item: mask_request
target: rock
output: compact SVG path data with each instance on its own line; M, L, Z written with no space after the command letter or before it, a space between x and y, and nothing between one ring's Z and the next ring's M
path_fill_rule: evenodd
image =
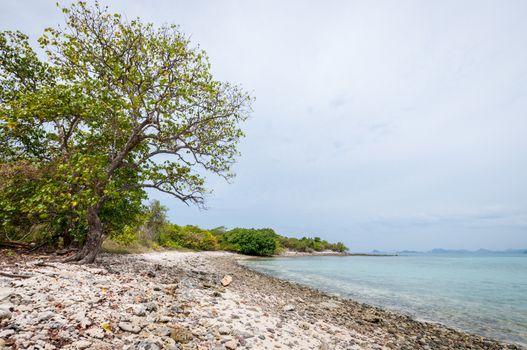
M176 326L178 327L174 327L170 334L170 336L173 340L177 342L177 343L186 344L191 341L193 337L192 333L188 330L182 327Z
M162 315L157 317L156 321L160 323L167 323L171 321L172 319L171 317L164 315Z
M92 329L88 329L85 333L87 336L99 339L105 338L104 337L105 334L103 329L101 328L90 328Z
M305 330L309 330L310 329L310 325L308 323L304 322L300 322L299 325L300 328Z
M142 340L134 343L132 347L129 349L140 350L161 350L160 346L157 344L151 341L147 340Z
M53 329L59 329L63 327L64 325L64 323L60 321L52 321L47 324L48 328Z
M88 348L92 345L92 342L85 340L81 340L74 343L73 342L73 346L77 349L81 349L80 350Z
M232 276L228 275L226 275L221 279L221 283L224 287L229 285L231 284L233 279Z
M324 342L322 342L319 347L319 350L330 350L330 348L328 344Z
M223 326L219 328L218 331L220 334L221 335L226 335L230 334L230 329L227 327Z
M85 329L90 326L92 325L92 324L91 320L85 317L83 318L79 321L79 323L81 327L81 328Z
M9 298L13 291L11 288L8 288L0 287L0 302L4 300Z
M156 333L159 336L170 336L172 329L168 327L159 327L161 328L157 328Z
M154 302L149 302L144 305L146 309L146 311L150 312L157 311L158 309L158 305Z
M224 343L225 348L231 350L233 350L237 348L237 341L235 340L231 340Z
M136 334L140 332L142 328L137 325L129 322L119 322L118 327L122 330L132 333Z
M295 306L291 304L287 304L283 307L283 311L293 311L295 310Z
M55 317L56 316L58 316L53 312L49 311L46 311L39 313L37 317L37 322L39 323L45 321L46 321Z
M15 332L13 329L7 329L5 330L0 332L0 339L5 338L7 338L16 333Z
M138 305L134 305L132 306L132 310L134 314L134 315L139 316L145 316L146 314L146 309L144 305L140 304Z
M237 336L242 339L246 339L254 337L254 334L251 333L243 330L236 330L235 332L236 336Z
M10 319L12 316L11 311L10 313L9 308L4 308L3 306L5 305L1 305L0 308L0 321L4 319Z

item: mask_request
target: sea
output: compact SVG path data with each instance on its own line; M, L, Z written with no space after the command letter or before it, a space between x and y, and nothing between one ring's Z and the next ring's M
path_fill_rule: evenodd
M402 313L408 314L419 320L440 323L456 329L516 344L527 346L527 254L494 254L459 253L455 254L413 254L393 256L319 256L256 258L240 262L248 267L275 277L306 285L331 294Z

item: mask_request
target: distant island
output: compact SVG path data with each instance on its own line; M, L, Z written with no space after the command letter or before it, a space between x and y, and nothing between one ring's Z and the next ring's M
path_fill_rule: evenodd
M495 250L485 249L481 248L476 250L458 249L453 249L435 248L430 250L424 251L408 250L404 250L392 252L385 252L377 250L372 250L372 254L420 254L527 254L527 248L519 249L515 249Z

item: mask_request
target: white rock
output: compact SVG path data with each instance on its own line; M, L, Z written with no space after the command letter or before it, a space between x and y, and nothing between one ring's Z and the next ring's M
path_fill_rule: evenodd
M90 328L92 329L88 329L85 333L87 336L95 338L100 339L104 338L104 330L100 328Z
M230 333L230 329L227 327L223 326L218 329L218 331L220 334L221 335L228 335Z
M139 304L141 305L133 305L132 308L133 313L137 316L145 316L146 314L146 307L145 309L144 305Z
M291 304L286 304L283 308L284 311L293 311L295 310L295 306Z
M138 326L129 322L119 322L118 327L119 325L119 328L125 331L130 332L136 334L140 332L141 331L141 327Z
M221 279L221 283L223 286L227 286L230 285L233 279L232 276L228 275L226 275Z
M227 349L232 350L236 349L237 347L237 341L235 340L229 340L231 341L227 341L224 345Z
M4 307L4 305L0 305L0 320L5 319L10 319L12 316L11 312L10 312L8 307Z
M10 288L8 288L0 287L0 302L6 299L12 294L13 290Z
M92 342L85 340L81 340L76 342L72 345L77 349L81 349L79 350L85 349L91 346L92 344Z

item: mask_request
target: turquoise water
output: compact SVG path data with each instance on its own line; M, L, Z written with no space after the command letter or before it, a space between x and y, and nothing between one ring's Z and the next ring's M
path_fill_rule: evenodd
M252 259L242 262L246 266L273 276L304 284L320 290L365 303L413 315L417 319L441 323L454 328L493 338L525 345L527 344L527 255L520 256L502 255L466 255L434 255L375 257L352 256L346 257L305 257Z

